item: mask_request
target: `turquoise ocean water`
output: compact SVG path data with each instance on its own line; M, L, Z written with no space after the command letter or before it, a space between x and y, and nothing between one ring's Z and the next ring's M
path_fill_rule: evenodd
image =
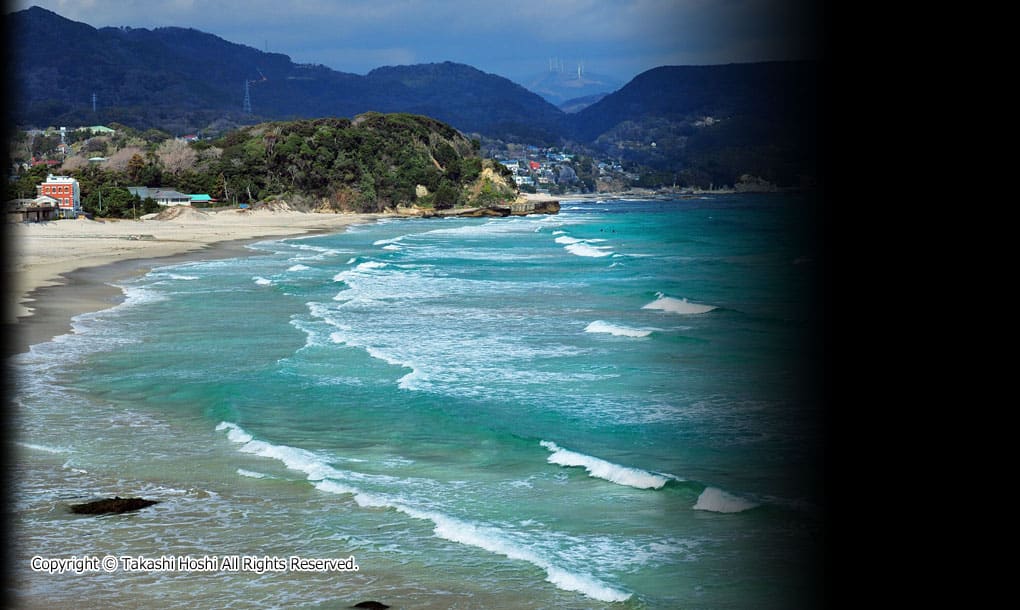
M408 608L788 608L811 602L810 559L824 528L818 498L804 473L816 455L820 406L805 389L808 364L802 336L812 320L811 252L801 237L804 200L790 195L728 196L681 200L565 201L560 215L502 219L388 220L354 227L345 233L260 242L249 257L165 266L124 284L125 303L75 319L75 332L37 346L14 361L20 382L16 475L22 489L15 523L15 579L26 604L53 607L106 604L118 607L342 607L369 598ZM32 556L355 557L359 571L153 570L48 574L28 567ZM162 502L137 514L85 519L68 514L66 504L114 494L149 496Z

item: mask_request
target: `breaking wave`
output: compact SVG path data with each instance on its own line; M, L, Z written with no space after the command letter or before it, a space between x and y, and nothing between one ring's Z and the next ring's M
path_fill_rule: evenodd
M658 489L664 487L669 480L684 480L668 474L657 474L634 468L618 465L599 458L563 449L553 442L543 440L539 444L553 453L547 458L549 463L570 467L584 467L591 477L604 479L611 482L640 489Z
M656 300L643 306L642 309L659 310L671 313L686 315L693 314L702 314L717 309L716 306L688 302L687 298L678 299L666 296L663 293L659 292Z

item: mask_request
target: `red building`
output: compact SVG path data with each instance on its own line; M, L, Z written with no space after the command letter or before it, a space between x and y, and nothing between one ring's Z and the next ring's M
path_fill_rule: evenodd
M39 196L49 196L58 202L59 213L61 218L76 218L81 211L80 190L78 181L72 177L64 176L57 176L49 174L44 182L37 187Z

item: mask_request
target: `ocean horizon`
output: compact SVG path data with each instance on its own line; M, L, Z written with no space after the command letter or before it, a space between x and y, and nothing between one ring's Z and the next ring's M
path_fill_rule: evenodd
M813 390L816 254L810 236L811 196L785 193L708 195L692 199L563 200L560 214L509 218L385 219L335 233L259 241L246 256L163 265L119 283L125 300L112 308L75 317L71 331L12 359L18 383L14 464L19 489L13 521L15 598L29 606L294 607L339 608L372 598L399 608L786 608L817 604L816 565L824 522L816 474L823 408ZM86 518L68 513L72 503L116 495L148 497L160 503L135 513ZM117 557L116 567L57 572L33 568L32 558L101 558ZM299 570L302 559L326 569Z

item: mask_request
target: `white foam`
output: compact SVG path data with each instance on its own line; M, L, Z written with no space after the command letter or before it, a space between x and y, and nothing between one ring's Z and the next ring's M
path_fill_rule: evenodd
M552 452L547 461L553 464L570 467L577 466L584 467L591 477L600 478L615 483L640 489L658 489L664 486L670 479L677 480L683 480L671 475L656 474L634 468L619 465L594 457L564 449L552 442L543 440L539 444Z
M398 386L400 389L413 390L421 388L421 382L426 381L428 377L421 371L413 366L412 371L406 374L398 380ZM410 366L405 363L401 366Z
M636 337L645 337L652 333L655 329L639 329L613 324L599 320L591 322L585 329L586 333L606 333L615 336Z
M364 262L359 264L352 269L340 272L333 276L333 282L349 282L354 273L363 273L372 269L380 269L389 266L384 262L380 262L376 260L367 260ZM351 259L352 263L355 259Z
M387 263L375 261L367 261L360 264L355 267L355 270L362 271L373 269L377 269L386 267Z
M399 236L399 237L388 239L383 239L375 241L372 245L376 246L380 246L396 244L401 242L406 236Z
M630 594L610 587L590 577L576 574L552 567L546 568L548 581L563 590L579 592L594 599L605 602L623 602L630 598Z
M398 387L401 389L411 390L418 389L421 382L427 379L424 373L417 368L413 363L400 360L377 348L371 346L363 347L371 357L381 360L391 365L411 369L411 371L403 376L398 381ZM337 335L337 332L330 336L336 342L351 345L349 340L336 341L333 335Z
M352 264L356 261L358 257L351 257L345 264L349 265Z
M168 298L163 294L151 289L134 286L115 285L123 291L125 298L123 302L115 306L103 311L108 312L120 309L124 309L144 304L149 304L166 300ZM95 312L99 314L105 312ZM76 316L76 318L81 317L85 316Z
M684 315L693 314L702 314L718 308L715 306L688 302L687 298L678 299L666 296L659 292L656 300L643 306L642 309L657 310Z
M276 445L263 441L255 439L251 435L235 424L228 422L221 422L215 429L219 431L228 429L228 439L242 446L238 449L242 452L275 459L281 462L289 469L304 473L309 481L318 481L332 475L341 474L325 463L315 454L303 449L281 445Z
M747 499L735 495L714 487L707 487L699 496L692 509L723 513L732 513L741 512L759 506L759 504Z
M269 475L262 473L239 468L235 471L239 475L251 478L259 479L263 479L269 477Z
M556 230L551 233L553 235L562 235L566 233L565 231L561 230Z
M170 279L177 280L186 281L197 280L200 278L197 276L193 276L170 273L168 276Z
M272 281L266 278L260 276L256 276L252 278L254 280L255 284L263 286L272 284Z
M394 509L415 519L426 520L434 524L433 534L442 539L475 547L513 559L525 561L546 570L546 580L562 590L578 592L599 601L610 602L624 601L630 598L630 594L611 587L588 575L570 572L553 564L545 554L509 539L504 531L496 527L477 524L457 519L436 511L419 509L384 494L366 492L336 480L345 474L325 465L310 452L297 448L270 444L253 438L237 425L229 422L221 422L215 430L228 430L228 439L242 444L241 451L279 460L290 469L307 473L315 488L323 492L351 496L360 507Z
M295 264L287 269L287 271L294 272L308 270L311 268L307 266L302 264Z
M389 244L391 245L387 245L382 248L384 250L389 250L391 251L400 250L400 247L394 244Z
M70 451L66 449L37 444L17 441L16 444L22 447L33 450L53 454L60 454L69 453Z
M630 594L611 587L588 575L570 572L556 566L543 554L509 540L499 529L467 522L431 511L424 511L397 504L391 506L412 517L430 521L435 524L434 535L447 540L475 547L516 560L522 560L544 569L547 575L546 580L562 590L578 592L599 601L610 602L620 602L631 598ZM368 503L376 498L366 498Z
M580 243L582 240L570 237L565 235L562 235L554 239L555 243L564 244L573 244Z
M564 246L566 250L578 256L589 257L596 257L594 258L609 256L613 254L613 252L604 247L591 246L585 243L575 243Z
M254 439L253 437L235 424L228 422L222 422L215 427L216 431L228 430L227 438L232 442L244 444Z

